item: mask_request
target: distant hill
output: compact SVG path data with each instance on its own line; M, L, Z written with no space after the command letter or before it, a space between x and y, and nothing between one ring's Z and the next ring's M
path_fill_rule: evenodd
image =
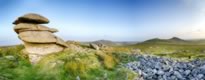
M121 41L123 42L115 42L116 44L120 46L131 45L138 43L137 41L123 41L125 42Z
M160 43L173 44L179 44L188 43L189 41L188 40L184 40L177 37L173 37L169 39L162 39L156 38L148 40L147 40L141 43Z
M103 44L109 46L113 46L117 45L115 42L107 40L99 40L97 41L92 42L90 43Z
M88 45L90 43L103 44L109 46L119 46L128 45L132 45L137 43L137 41L117 41L103 40L96 40L98 41L86 42L81 42L81 44L85 44Z
M205 45L205 39L196 39L194 40L189 40L191 43L196 44L200 44L203 45L201 44Z
M147 43L152 44L176 44L191 45L205 45L205 39L199 39L189 40L185 40L177 37L173 37L169 39L164 39L156 38L144 41L145 42L138 43L135 45L140 44L149 44Z
M176 37L171 37L173 38L169 39L169 41L173 41L182 42L187 42L187 40L184 40L180 38Z

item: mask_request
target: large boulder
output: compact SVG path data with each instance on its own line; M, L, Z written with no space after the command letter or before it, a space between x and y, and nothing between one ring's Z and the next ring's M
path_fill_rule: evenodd
M93 43L90 43L90 47L96 50L99 50L100 49L98 45Z
M40 24L49 23L49 20L46 18L40 15L33 13L28 13L30 14L26 14L20 17L16 20L12 23L14 24L25 23L31 23Z
M48 31L53 33L58 32L58 30L53 28L51 28L41 25L34 24L26 23L21 23L17 25L14 27L15 32L19 34L20 32L29 31Z
M29 54L30 56L30 54L37 55L41 55L41 56L53 53L63 51L64 49L65 48L61 46L56 44L51 44L53 43L49 44L50 43L46 44L37 44L24 42L24 46L27 47L25 49Z
M51 33L52 32L44 31L27 31L19 33L19 38L25 42L34 43L44 43L42 44L47 43L56 43L57 39L56 41L56 36Z

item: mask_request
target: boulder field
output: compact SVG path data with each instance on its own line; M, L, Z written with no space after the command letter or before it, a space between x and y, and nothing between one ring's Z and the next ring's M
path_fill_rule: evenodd
M125 66L130 69L138 73L141 78L141 79L138 80L205 80L205 60L201 60L185 61L187 62L183 61L175 60L170 58L166 58L154 56L150 56L138 55L136 57L136 61L127 63Z

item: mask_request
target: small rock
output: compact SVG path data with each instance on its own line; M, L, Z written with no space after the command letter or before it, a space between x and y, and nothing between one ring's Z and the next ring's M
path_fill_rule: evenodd
M77 75L76 80L81 80L79 76L78 77Z
M190 70L186 70L184 73L187 75L189 75L191 71Z
M162 75L164 74L164 71L160 70L157 72L157 74Z
M202 66L198 68L203 69L205 70L205 65Z
M171 80L176 80L176 76L171 76Z
M199 74L198 73L197 78L201 79L204 75L203 74Z
M13 56L11 55L8 56L5 56L6 59L14 61L15 60L17 59Z
M177 71L174 71L174 74L177 78L182 79L183 78L181 74Z
M154 68L153 73L156 74L157 72L156 68L155 70Z

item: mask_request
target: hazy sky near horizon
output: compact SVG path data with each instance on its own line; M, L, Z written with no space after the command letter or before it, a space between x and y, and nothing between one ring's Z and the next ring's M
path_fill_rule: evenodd
M205 0L0 0L0 36L0 44L12 44L21 43L16 34L13 30L14 25L12 23L16 18L23 15L27 13L37 13L42 15L46 17L50 20L50 24L44 24L49 27L56 28L60 31L55 34L66 40L91 41L102 39L117 41L140 41L148 39L157 37L162 38L169 38L175 36L186 39L205 38Z

